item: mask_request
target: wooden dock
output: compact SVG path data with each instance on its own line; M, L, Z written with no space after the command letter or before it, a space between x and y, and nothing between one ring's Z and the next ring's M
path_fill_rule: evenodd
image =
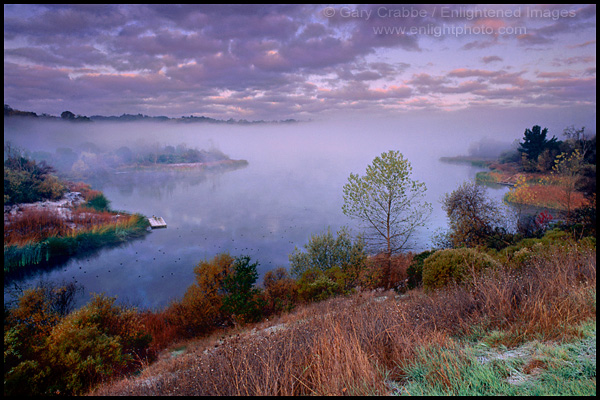
M153 217L148 218L148 220L152 229L161 228L165 228L168 226L162 217L151 216Z

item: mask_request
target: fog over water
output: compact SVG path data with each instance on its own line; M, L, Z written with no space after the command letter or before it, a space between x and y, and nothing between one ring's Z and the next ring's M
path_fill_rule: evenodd
M5 118L5 140L30 151L55 151L60 147L76 148L82 143L91 142L106 151L125 146L132 148L145 145L185 145L189 148L205 149L216 148L232 158L248 160L248 166L235 170L210 173L195 171L154 173L147 171L113 174L106 180L91 179L94 189L102 190L111 203L112 209L164 217L168 229L154 230L143 239L134 241L117 248L103 249L93 256L72 260L53 269L34 273L19 280L18 284L32 284L42 279L55 281L74 280L84 285L86 295L80 301L87 301L90 292L118 296L118 301L146 308L159 308L180 297L194 280L193 268L200 261L226 251L233 256L248 255L259 264L259 275L278 266L289 266L288 255L308 242L311 235L324 232L329 226L334 232L342 226L349 226L354 234L359 233L356 222L342 214L342 188L351 172L362 174L375 157L388 150L399 150L413 165L413 179L426 182L428 202L432 203L433 213L427 226L415 234L415 251L430 249L432 234L448 226L439 200L463 182L472 179L481 168L440 162L439 157L465 154L473 143L489 137L491 132L464 124L439 121L405 120L401 118L379 119L375 122L364 120L345 120L288 124L235 125L155 123L65 123L61 121L40 122ZM516 122L509 134L493 137L506 148L521 135L528 123ZM507 189L489 189L490 196L500 199Z

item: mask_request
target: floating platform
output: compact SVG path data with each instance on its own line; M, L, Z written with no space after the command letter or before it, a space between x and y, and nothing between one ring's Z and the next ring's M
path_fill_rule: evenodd
M161 228L165 228L168 226L162 217L151 216L153 217L148 218L148 220L152 229Z

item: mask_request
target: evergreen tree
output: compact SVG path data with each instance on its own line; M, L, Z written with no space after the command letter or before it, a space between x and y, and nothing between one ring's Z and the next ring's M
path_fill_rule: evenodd
M541 129L540 125L534 125L531 130L527 128L524 133L523 143L520 143L519 151L526 156L527 160L534 162L538 161L538 157L547 149L552 150L558 149L559 141L554 135L549 141L547 138L548 128Z

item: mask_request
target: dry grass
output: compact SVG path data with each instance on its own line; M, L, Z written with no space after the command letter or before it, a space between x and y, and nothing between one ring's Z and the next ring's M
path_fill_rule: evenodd
M131 225L135 218L131 216L117 216L115 212L97 211L92 209L79 207L74 209L64 209L60 211L53 209L24 208L21 212L14 215L5 215L4 226L4 246L16 245L21 246L31 242L39 242L51 236L59 237L73 235L79 232L99 229L105 226L117 224L124 227Z
M4 245L23 245L29 242L38 242L49 236L63 236L68 234L71 230L62 217L56 212L45 210L27 209L15 216L11 215L5 215L4 228Z
M570 198L560 186L553 184L532 184L531 186L519 189L524 192L522 196L528 199L526 204L544 208L549 208L561 210L566 210L568 206L571 210L588 205L589 201L585 197L583 193L574 191L570 194Z
M403 372L400 366L414 358L419 350L427 346L447 346L459 339L496 330L507 332L498 343L514 345L533 338L545 340L564 338L578 333L568 327L595 315L596 251L571 245L551 249L545 255L535 258L520 271L504 269L478 276L470 286L453 287L431 293L415 290L399 297L395 292L366 292L307 305L270 321L229 332L182 344L183 354L163 353L161 360L151 365L139 376L104 385L91 394L97 395L382 395L390 392L385 381L402 379Z

